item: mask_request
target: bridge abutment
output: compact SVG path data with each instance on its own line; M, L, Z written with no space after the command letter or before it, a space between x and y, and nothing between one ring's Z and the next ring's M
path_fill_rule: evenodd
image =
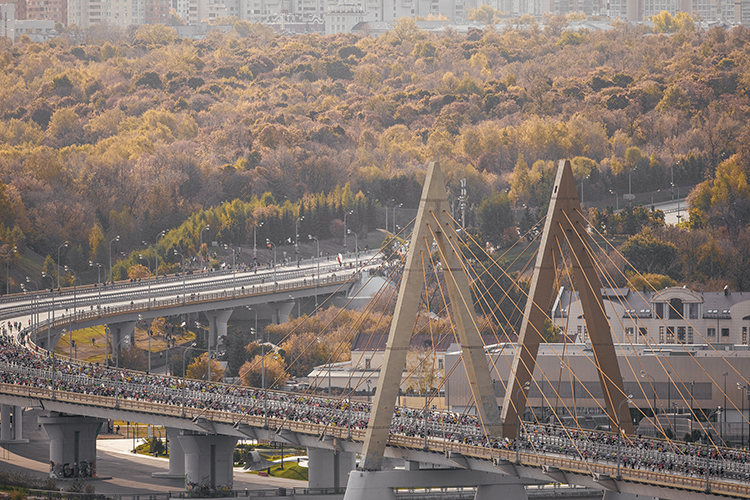
M185 483L186 489L200 488L202 486L208 486L213 490L224 487L232 489L233 485L233 451L238 438L229 436L219 435L196 434L184 430L178 439L184 452Z
M0 443L28 443L28 439L23 439L22 434L23 407L4 404L0 406Z
M354 453L321 448L308 448L307 451L309 460L308 479L309 488L341 488L346 487L349 474L356 467L356 458Z
M96 475L96 439L100 429L106 420L98 418L78 416L73 417L48 416L50 417L39 417L38 421L42 425L50 440L50 477L92 477Z
M184 478L185 474L185 454L180 439L179 441L180 430L175 428L166 428L167 438L169 442L169 472L156 472L152 473L152 477L157 478L173 479L174 478Z

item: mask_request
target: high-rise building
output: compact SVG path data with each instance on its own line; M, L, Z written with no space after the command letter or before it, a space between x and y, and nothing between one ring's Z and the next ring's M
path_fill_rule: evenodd
M65 25L67 22L67 0L15 0L15 19L20 20L50 20Z

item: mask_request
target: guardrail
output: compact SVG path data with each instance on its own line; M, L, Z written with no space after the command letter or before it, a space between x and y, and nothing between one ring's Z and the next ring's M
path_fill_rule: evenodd
M225 411L184 407L184 414L181 406L104 396L74 393L54 390L55 401L84 405L191 419L202 416L206 420L234 425L242 422L252 427L263 428L267 423L269 428L316 436L327 436L359 442L364 442L366 430L342 427L253 415L241 414ZM427 451L442 454L454 452L465 456L497 463L504 461L515 462L516 450L486 447L448 441L442 439L415 437L391 434L387 444L392 447ZM519 454L521 466L540 468L544 466L556 468L568 473L589 476L614 477L617 471L617 465L579 460L523 450ZM701 492L705 491L706 478L622 467L620 471L622 480L646 484ZM33 399L53 400L53 390L45 387L35 387L10 384L0 384L0 393ZM710 480L710 491L714 494L750 498L750 485L724 481L713 476Z
M52 309L79 308L129 300L145 300L172 295L187 293L200 293L245 286L262 285L276 277L276 282L308 278L313 281L312 275L318 272L317 266L307 263L306 267L296 268L277 266L276 272L266 269L259 273L247 271L235 274L231 270L155 279L135 283L127 282L119 282L114 285L90 285L68 289L58 292L42 291L26 294L18 294L0 299L0 304L8 304L0 312L0 320L12 318L24 314L29 314L33 311L46 312ZM341 266L335 261L320 264L320 275L339 272L356 271L358 269L345 266ZM28 303L12 305L21 299ZM372 250L369 254L376 255L378 251ZM370 263L367 268L376 264ZM148 289L149 283L153 288Z
M79 311L69 314L64 314L53 319L44 320L25 329L24 332L33 331L34 338L45 335L45 330L66 328L78 322L83 322L88 320L114 317L127 313L138 313L161 310L188 305L225 301L229 299L240 299L244 297L270 295L282 292L296 291L336 285L343 285L357 276L357 272L322 277L317 279L291 281L287 282L242 286L235 290L225 290L209 292L195 292L187 293L166 299L152 299L150 303L133 301L129 304L114 306L104 306L100 308Z

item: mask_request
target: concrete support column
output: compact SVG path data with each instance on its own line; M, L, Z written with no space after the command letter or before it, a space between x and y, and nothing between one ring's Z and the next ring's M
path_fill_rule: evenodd
M72 417L49 416L51 417L39 417L38 421L42 426L50 439L50 477L96 477L96 438L102 426L107 420L96 418L79 416Z
M223 310L207 311L204 312L209 324L209 348L212 352L216 352L219 338L227 335L227 323L233 312L232 308Z
M111 323L106 326L109 328L112 353L112 358L120 368L123 366L119 362L119 354L122 349L126 349L133 345L136 322L134 321L125 321L127 322L115 323Z
M23 407L8 405L0 405L0 443L28 443L28 439L23 439L22 435L23 421Z
M291 301L286 301L282 302L275 302L267 304L272 308L272 322L275 324L280 324L289 320L289 318L295 306L295 302Z
M217 435L192 434L188 431L184 431L178 438L184 451L185 485L187 490L200 488L202 486L206 486L213 490L222 487L233 489L233 453L237 438L229 436Z
M157 478L184 478L185 474L185 454L179 439L180 429L170 428L166 428L166 432L169 443L169 472L156 472L152 473L152 477Z
M16 441L20 441L23 439L22 436L23 412L23 407L19 406L15 406L13 412L13 439Z
M354 453L340 451L336 452L330 449L316 448L308 448L307 451L309 459L308 480L309 488L345 488L349 479L349 474L356 466L356 458Z
M8 442L12 440L11 415L11 406L3 404L4 405L0 405L0 441L4 442Z

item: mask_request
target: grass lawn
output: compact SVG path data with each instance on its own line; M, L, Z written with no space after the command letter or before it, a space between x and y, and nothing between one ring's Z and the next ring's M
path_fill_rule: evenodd
M275 477L279 477L304 481L308 481L308 468L302 467L295 462L285 462L283 470L281 468L281 464L276 464L270 467L270 473L268 469L261 471L252 471L251 474L259 474L259 472L266 472L270 476Z
M85 362L98 363L103 363L105 354L105 325L73 330L73 338L75 342L74 357ZM149 350L147 329L135 328L135 335L136 346L141 349ZM59 341L55 350L57 354L68 356L70 352L70 332L67 332ZM151 352L165 351L166 347L165 335L153 335L151 339ZM195 332L189 331L184 335L179 335L176 340L179 345L195 341Z

